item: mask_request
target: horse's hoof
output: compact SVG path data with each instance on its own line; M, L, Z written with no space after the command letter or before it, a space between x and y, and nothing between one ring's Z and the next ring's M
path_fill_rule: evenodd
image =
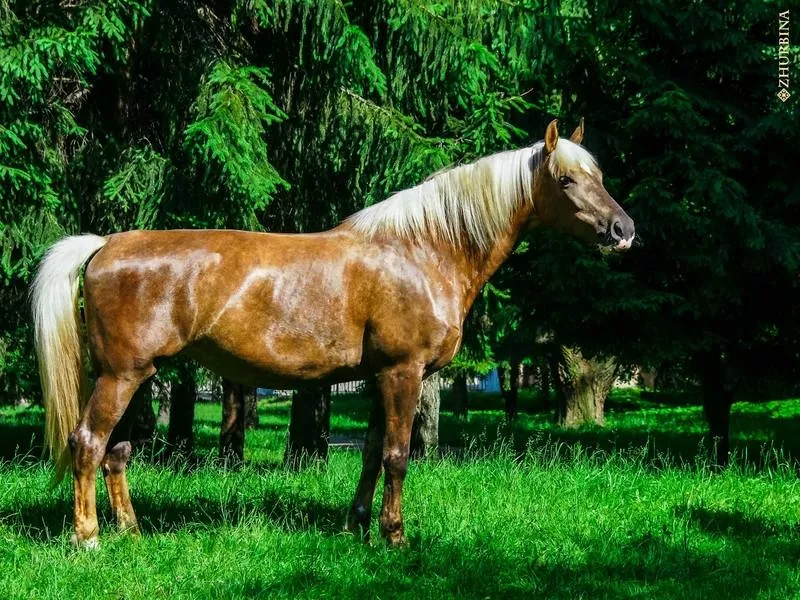
M365 543L369 543L371 538L369 527L364 527L360 525L351 526L350 523L343 528L343 532L357 538L361 541Z
M70 540L72 547L77 550L95 550L99 549L99 541L97 536L96 536L82 540L79 540L76 534L73 534Z
M119 523L118 528L118 533L136 537L140 537L141 533L137 523L135 522L125 522Z
M370 533L370 516L367 510L363 506L359 506L352 509L348 515L344 530L346 532L359 536L364 541L369 541Z
M358 537L361 541L369 543L370 539L370 529L368 524L352 523L348 522L345 526L343 530L346 533L353 535L354 537Z
M393 531L391 532L385 532L384 537L388 546L392 548L401 548L407 546L407 539L402 531Z
M394 538L387 538L387 545L391 548L405 548L408 544L406 538L403 534L399 536Z

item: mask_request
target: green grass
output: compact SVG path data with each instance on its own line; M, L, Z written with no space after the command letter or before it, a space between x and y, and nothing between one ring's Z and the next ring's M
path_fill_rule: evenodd
M572 432L556 429L543 414L523 414L512 428L504 426L499 410L475 411L466 424L442 414L442 438L454 451L449 457L412 464L406 484L405 513L409 546L399 551L362 543L340 531L358 475L361 457L351 450L333 450L327 468L289 474L280 468L288 416L288 403L261 403L261 426L247 435L247 467L226 471L212 459L218 433L219 405L199 405L197 412L198 465L135 460L129 471L133 498L144 534L139 539L113 533L104 492L98 493L103 528L99 552L75 552L68 546L71 499L69 486L48 490L50 468L28 453L0 463L0 598L64 598L389 597L698 598L800 598L800 486L798 479L800 400L735 405L734 465L723 473L714 473L705 463L700 408L693 406L666 406L640 399L637 394L617 394L611 403L607 428ZM8 409L0 411L0 453L7 457L30 446L41 428L41 411ZM362 437L365 423L364 400L350 397L334 399L333 433ZM475 405L498 406L496 399L476 398Z

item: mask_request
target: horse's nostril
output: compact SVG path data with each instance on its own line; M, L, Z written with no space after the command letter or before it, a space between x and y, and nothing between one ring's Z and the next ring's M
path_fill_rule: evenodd
M621 240L625 237L624 234L622 225L620 220L615 220L612 226L611 231L612 237L616 240Z

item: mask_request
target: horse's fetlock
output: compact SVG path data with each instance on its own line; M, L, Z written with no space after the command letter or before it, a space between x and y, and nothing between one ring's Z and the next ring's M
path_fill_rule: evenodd
M381 519L381 528L384 533L393 533L402 530L402 521L392 518L394 519Z

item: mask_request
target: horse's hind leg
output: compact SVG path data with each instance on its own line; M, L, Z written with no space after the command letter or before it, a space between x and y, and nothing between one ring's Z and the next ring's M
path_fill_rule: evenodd
M119 531L138 534L139 530L134 510L131 502L126 473L126 466L132 452L131 435L136 419L143 404L149 402L150 397L147 391L147 383L139 387L118 425L114 428L106 448L106 452L101 462L102 469L113 516L116 521Z
M98 379L93 393L83 411L81 419L77 427L69 437L69 442L72 455L74 495L75 495L73 544L88 547L96 547L99 529L96 510L96 471L107 451L107 445L113 430L123 415L134 393L144 379L152 373L152 369L148 372L123 376L102 374ZM116 458L121 459L124 455L121 447L116 453ZM118 467L119 461L114 461L112 456L112 462ZM110 450L114 453L116 446Z
M107 450L102 462L102 468L113 515L116 521L119 530L135 534L139 533L138 525L132 505L129 490L126 474L126 466L132 450L130 441L123 441L115 444Z
M372 390L371 407L367 433L363 450L361 475L353 501L347 517L346 530L355 533L360 533L364 539L368 539L371 519L371 514L374 495L378 480L382 470L382 454L384 431L384 416L382 402L376 390Z

